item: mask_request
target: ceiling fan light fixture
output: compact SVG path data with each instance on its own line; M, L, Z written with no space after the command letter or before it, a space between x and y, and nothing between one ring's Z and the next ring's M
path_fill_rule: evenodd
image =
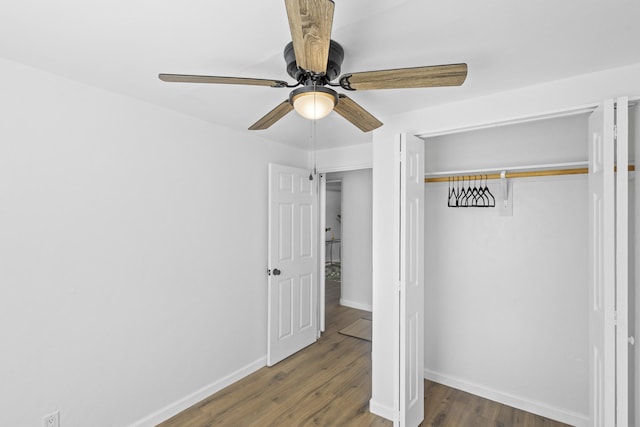
M320 86L305 86L291 92L290 97L290 102L298 113L303 117L312 120L322 119L330 113L338 103L338 95L334 90Z

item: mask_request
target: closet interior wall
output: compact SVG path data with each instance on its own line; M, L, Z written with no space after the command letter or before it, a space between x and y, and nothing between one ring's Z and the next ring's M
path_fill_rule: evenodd
M335 227L340 229L340 244L334 244L334 257L337 253L341 263L341 291L340 304L351 307L372 312L372 169L360 169L349 171L327 173L327 181L340 180L341 184L340 200L341 210L341 217L339 225L334 222ZM330 191L327 191L327 197L330 197ZM330 238L331 234L327 233L326 237ZM326 225L330 224L329 217Z
M510 189L513 195L513 216L499 216L499 208L473 209L453 209L447 207L448 183L427 183L425 189L425 377L499 401L572 424L582 424L588 415L588 329L587 306L588 188L586 175L512 179ZM587 114L577 115L425 138L426 173L587 161ZM500 180L489 180L488 185L494 195L500 194Z

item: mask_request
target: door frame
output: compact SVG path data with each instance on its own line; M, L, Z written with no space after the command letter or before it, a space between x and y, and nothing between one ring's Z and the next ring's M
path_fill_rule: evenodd
M430 132L415 133L414 136L424 140L426 138L472 131L496 127L520 124L535 121L570 116L580 114L590 113L596 110L602 103L602 99L600 102L592 103L544 113L542 112L519 118L487 122L469 126L461 126ZM640 192L640 186L636 181L636 209L640 209ZM630 105L640 103L640 96L631 96L627 98ZM636 259L628 261L638 264L640 261L640 250L636 250L635 255ZM640 417L640 403L636 403L636 422ZM400 309L397 302L394 302L394 307L395 313L399 313ZM636 149L636 159L640 159L640 153ZM394 383L398 383L399 378L394 378ZM640 229L640 224L636 224L636 229ZM396 340L395 345L400 346L400 343ZM640 150L640 141L636 145ZM395 320L400 318L394 314L394 315ZM399 409L399 405L395 405L395 409ZM635 143L635 141L629 141L629 144ZM635 367L640 370L640 365ZM640 394L640 389L635 391ZM425 271L425 277L429 273ZM640 310L636 307L636 313ZM593 373L589 372L590 378ZM637 237L635 241L640 241ZM640 278L636 276L636 281ZM637 360L640 358L636 355Z
M325 326L326 315L325 310L326 294L325 283L326 279L324 266L326 261L325 246L326 210L326 174L337 172L348 172L367 169L373 169L373 165L359 163L356 165L345 165L338 167L333 167L318 168L317 174L318 180L318 220L318 271L317 276L319 281L318 288L318 323L319 327L318 331L318 335L325 331Z

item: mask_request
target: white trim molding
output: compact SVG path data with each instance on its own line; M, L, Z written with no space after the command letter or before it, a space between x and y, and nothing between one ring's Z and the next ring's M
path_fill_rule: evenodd
M373 311L372 305L362 303L354 301L346 300L341 298L339 301L340 305L360 310L371 312Z
M425 368L424 373L425 379L435 382L460 390L500 403L522 410L542 416L546 418L558 421L577 427L587 427L589 424L589 418L587 414L582 414L559 408L553 407L547 404L496 390L479 384L426 369Z
M374 414L389 420L392 421L394 420L394 408L379 404L372 399L369 402L369 408L370 412Z
M422 139L427 139L432 137L441 136L498 127L507 126L535 121L564 117L583 114L588 114L594 111L599 104L595 103L581 106L573 108L556 110L550 112L538 114L531 116L528 115L520 117L509 119L473 125L459 127L455 127L420 133L414 135Z
M220 379L166 406L138 421L133 423L128 427L153 427L162 422L172 417L208 397L260 369L266 365L266 355L259 359Z

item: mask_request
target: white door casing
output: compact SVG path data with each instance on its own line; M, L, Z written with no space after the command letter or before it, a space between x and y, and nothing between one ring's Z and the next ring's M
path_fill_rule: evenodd
M267 364L271 366L316 341L318 335L317 292L318 251L317 232L317 202L315 181L309 180L308 170L273 164L269 164L269 199L268 256L269 269L268 284L268 319Z
M424 420L424 140L401 133L398 144L400 168L399 209L399 319L399 417L398 424L403 427L416 427Z
M613 100L607 100L604 104L593 112L589 118L589 149L589 276L589 338L590 424L594 427L611 427L615 425L615 335L614 318L615 296L615 207L614 156L614 109Z
M318 303L319 309L319 329L321 333L325 331L326 314L325 312L326 296L326 275L325 271L326 255L326 234L325 230L326 226L326 174L322 173L318 174L319 180L319 219L318 240L319 268L318 272L319 282L319 299Z

